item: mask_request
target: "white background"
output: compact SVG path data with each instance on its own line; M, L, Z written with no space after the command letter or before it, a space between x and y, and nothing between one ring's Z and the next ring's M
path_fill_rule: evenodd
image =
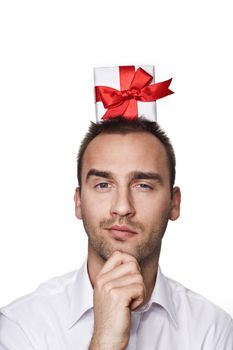
M233 61L232 44L232 17L230 1L142 1L79 1L24 0L18 1L2 0L0 11L0 119L0 298L0 305L6 304L18 297L33 290L42 281L78 268L86 255L87 239L81 223L74 216L73 192L76 186L76 156L80 141L91 120L95 121L93 94L93 66L135 65L155 64L157 82L173 77L172 88L176 93L157 102L158 120L173 141L177 157L177 183L182 189L182 215L178 221L170 223L164 241L161 259L161 266L164 273L208 298L233 315L233 239L232 208L233 188L232 151L233 147L232 128L233 111L232 102Z

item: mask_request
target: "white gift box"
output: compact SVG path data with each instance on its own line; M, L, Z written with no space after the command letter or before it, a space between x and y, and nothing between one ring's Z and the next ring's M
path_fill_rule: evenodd
M94 78L95 86L105 86L113 88L117 90L122 91L120 81L120 69L118 65L114 67L100 67L94 68ZM138 117L142 117L148 120L152 121L156 121L157 117L156 108L156 101L148 102L137 101L137 105ZM96 119L97 123L104 121L102 118L107 111L107 110L104 106L102 101L96 101ZM153 78L150 84L154 84L155 82L154 66L147 65L145 66L135 66L135 73L138 68L141 68L152 76Z

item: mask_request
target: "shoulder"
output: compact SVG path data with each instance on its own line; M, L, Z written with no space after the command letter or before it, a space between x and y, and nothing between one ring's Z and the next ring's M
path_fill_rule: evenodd
M227 319L231 319L230 315L220 307L215 304L202 295L186 287L180 283L170 278L166 277L165 278L170 287L172 297L175 302L177 309L185 308L186 310L192 312L195 316L195 314L199 315L205 311L211 317L219 316Z
M231 337L231 342L233 342L233 323L232 318L226 311L198 293L191 290L180 283L170 278L165 277L171 291L170 295L174 306L179 326L183 329L189 330L193 329L193 335L205 340L205 342L212 345L213 340L216 348L227 338Z
M27 350L37 348L42 348L44 345L45 334L49 334L52 336L57 333L57 329L64 329L67 325L67 319L69 321L70 301L73 285L76 281L77 271L73 271L62 276L55 277L41 284L35 291L20 298L8 305L0 309L0 349L2 344L4 350L13 347Z
M37 320L41 318L47 319L48 314L52 314L56 312L57 308L62 306L65 310L69 303L72 286L76 278L78 270L76 270L57 277L52 278L39 285L35 291L24 296L19 298L8 305L0 309L0 316L1 314L15 322L19 319L26 322L33 322L33 315L35 315Z

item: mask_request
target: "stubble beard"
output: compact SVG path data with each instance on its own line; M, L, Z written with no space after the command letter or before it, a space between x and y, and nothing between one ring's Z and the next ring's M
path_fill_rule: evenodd
M126 243L123 247L123 243L118 244L117 239L115 244L110 242L104 236L109 234L105 229L112 226L116 224L125 225L129 227L133 230L138 232L141 237L145 236L145 227L140 223L134 223L129 220L130 219L120 218L117 224L115 219L105 219L101 221L98 228L94 227L89 223L87 219L83 218L83 224L86 232L88 236L88 243L89 247L95 251L104 261L107 261L113 252L117 250L130 254L135 257L141 266L147 265L150 262L156 258L158 258L160 253L162 240L168 223L169 217L168 212L161 217L159 222L155 223L146 236L148 237L147 240L141 240L140 245L139 243L135 245L128 247L130 245ZM123 241L119 239L119 241Z

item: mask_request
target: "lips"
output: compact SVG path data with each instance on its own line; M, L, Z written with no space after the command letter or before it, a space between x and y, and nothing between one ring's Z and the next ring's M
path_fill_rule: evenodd
M107 229L112 237L115 238L119 239L124 240L131 237L136 236L134 235L138 233L134 231L132 231L129 227L125 226L121 226L115 225Z

